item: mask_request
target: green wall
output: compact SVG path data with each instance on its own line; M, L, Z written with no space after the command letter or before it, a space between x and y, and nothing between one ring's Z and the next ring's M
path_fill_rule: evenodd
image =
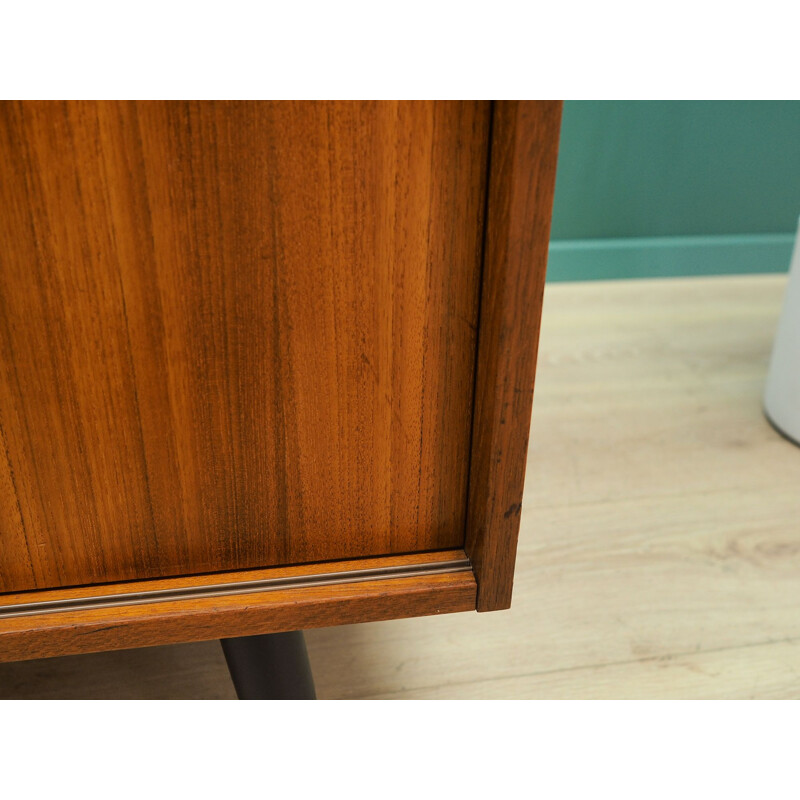
M703 274L786 271L800 211L800 102L742 101L567 101L564 106L548 275L551 281Z

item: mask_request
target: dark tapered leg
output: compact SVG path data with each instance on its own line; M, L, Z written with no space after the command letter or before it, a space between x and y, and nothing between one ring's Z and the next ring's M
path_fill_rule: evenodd
M314 683L302 631L288 632L227 639L220 640L235 689L240 700L272 699L295 700L316 700Z

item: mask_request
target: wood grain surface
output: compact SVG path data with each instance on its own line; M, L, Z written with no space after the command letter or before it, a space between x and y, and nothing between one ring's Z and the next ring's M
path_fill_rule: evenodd
M0 590L5 592L456 547L463 545L490 104L481 102L353 103L81 102L0 104L0 568Z
M555 181L562 103L546 101L505 101L494 103L485 250L483 272L466 537L466 549L473 562L478 583L478 611L487 611L510 607L525 472L533 390Z

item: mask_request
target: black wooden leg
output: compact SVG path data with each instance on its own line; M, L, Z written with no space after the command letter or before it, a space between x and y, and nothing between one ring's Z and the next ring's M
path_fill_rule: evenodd
M237 696L241 700L273 699L294 700L316 700L314 683L302 631L288 632L226 639L220 640Z

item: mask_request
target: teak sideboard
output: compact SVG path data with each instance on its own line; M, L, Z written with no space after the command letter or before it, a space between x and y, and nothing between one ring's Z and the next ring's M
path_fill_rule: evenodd
M0 661L196 640L234 637L446 612L504 609L510 605L555 175L561 104L549 101L321 102L22 102L0 103Z

